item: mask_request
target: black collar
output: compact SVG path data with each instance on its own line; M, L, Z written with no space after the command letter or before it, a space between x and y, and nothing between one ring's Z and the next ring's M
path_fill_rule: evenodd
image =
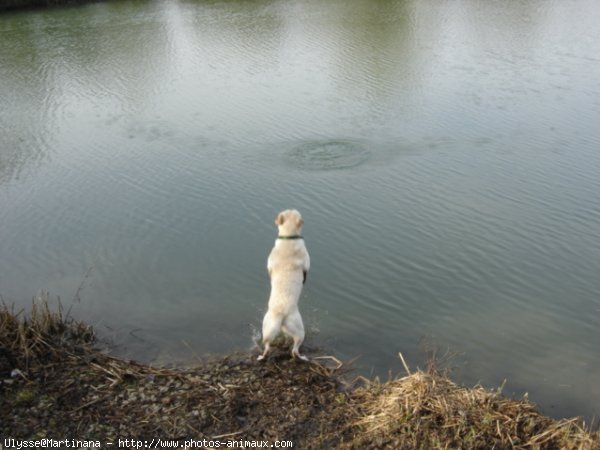
M299 235L292 235L288 236L278 236L277 239L288 240L304 239L303 238L303 237Z

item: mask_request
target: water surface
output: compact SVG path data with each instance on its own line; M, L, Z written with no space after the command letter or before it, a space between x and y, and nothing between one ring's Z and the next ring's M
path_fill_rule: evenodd
M358 356L363 372L384 376L402 371L398 351L413 365L425 365L424 343L457 353L455 379L494 388L507 381L505 392L519 396L526 393L553 417L600 415L600 153L600 51L599 4L593 0L488 2L470 1L181 1L123 1L1 15L0 23L0 293L5 301L25 308L39 288L48 290L68 305L77 297L72 314L93 324L101 336L112 341L118 353L149 361L188 360L198 355L248 349L264 314L269 288L265 262L277 232L273 223L277 211L293 206L303 212L312 268L301 302L310 348L346 359Z

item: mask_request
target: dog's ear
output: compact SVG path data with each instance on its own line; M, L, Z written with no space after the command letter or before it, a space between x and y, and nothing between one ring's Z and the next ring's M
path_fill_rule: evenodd
M304 222L305 221L301 218L300 218L297 223L297 227L299 228L303 226Z
M284 222L284 215L281 213L277 215L275 220L275 224L278 226L282 225Z

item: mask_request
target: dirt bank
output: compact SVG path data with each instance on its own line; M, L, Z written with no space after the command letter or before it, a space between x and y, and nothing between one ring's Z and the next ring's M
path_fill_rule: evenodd
M0 308L0 439L74 439L99 442L103 448L112 448L105 443L125 439L144 440L148 446L152 439L178 440L182 449L186 439L222 447L237 445L281 444L293 448L437 448L600 449L600 435L587 430L577 419L556 421L540 414L529 400L511 400L494 391L461 387L437 373L417 371L402 378L384 383L354 378L351 371L333 357L313 359L309 364L290 360L287 352L276 351L267 363L257 363L254 355L236 354L187 369L158 368L116 358L96 350L92 328L50 310L45 302L35 301L30 313L17 313L6 307ZM135 447L141 442L131 441L126 444Z

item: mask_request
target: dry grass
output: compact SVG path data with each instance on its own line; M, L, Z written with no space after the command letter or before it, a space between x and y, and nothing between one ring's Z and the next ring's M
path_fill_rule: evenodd
M33 364L38 364L57 353L81 352L89 350L86 346L92 342L93 338L92 328L63 315L62 308L59 303L59 310L55 312L50 310L47 293L43 292L32 301L31 311L27 316L24 311L16 313L3 303L0 309L0 363L10 363L15 367L26 370Z
M492 449L600 449L600 441L598 435L594 438L577 419L556 421L540 414L532 403L527 400L514 400L503 397L499 391L489 391L481 387L469 388L459 386L434 371L427 373L419 371L405 377L382 384L372 382L365 388L356 391L355 396L364 407L364 414L354 423L362 430L355 442L364 442L365 447L383 447L417 449Z
M150 436L171 439L285 439L294 441L294 448L521 449L600 449L600 435L589 432L577 419L556 421L541 415L530 401L506 399L499 392L459 386L433 370L414 372L405 377L384 383L362 379L360 388L346 381L348 373L343 364L332 357L316 359L307 364L290 360L287 351L276 351L267 363L256 363L254 354L232 355L189 369L155 368L113 357L94 349L92 329L50 309L45 297L35 300L30 313L15 313L5 306L0 309L0 435L21 438L84 436L88 439L146 438Z

